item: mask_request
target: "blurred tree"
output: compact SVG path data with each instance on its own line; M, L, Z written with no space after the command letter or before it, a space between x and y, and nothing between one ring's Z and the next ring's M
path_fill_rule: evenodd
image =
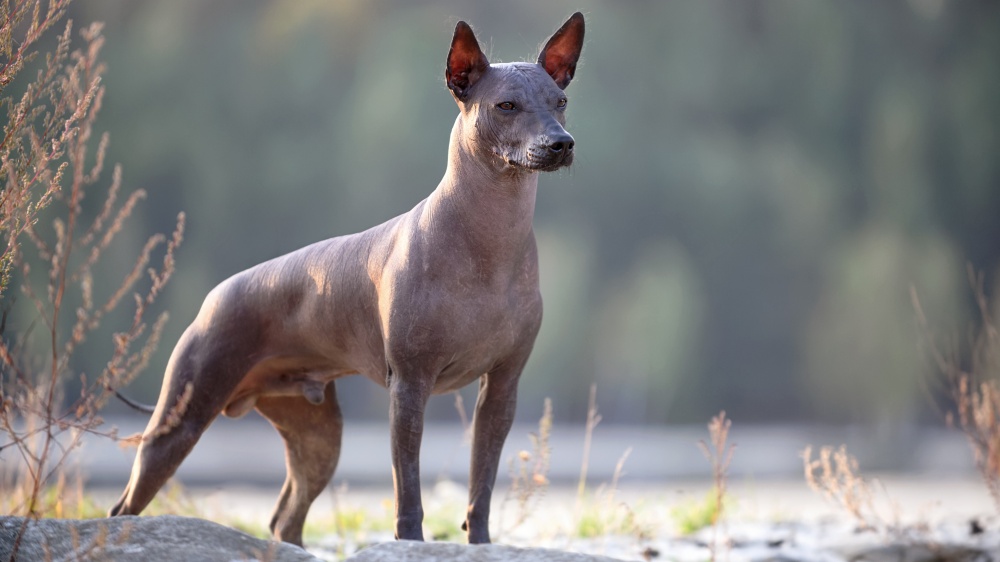
M533 60L540 41L577 8L587 13L588 37L577 79L570 88L569 127L579 143L574 170L542 178L537 214L546 316L522 391L524 416L537 416L543 396L552 394L559 419L583 420L589 381L601 382L602 412L607 420L699 422L722 408L741 421L912 419L924 406L912 383L919 372L907 288L914 283L955 319L963 315L963 263L1000 274L1000 63L1000 3L981 1L904 0L875 4L869 2L805 3L789 0L637 2L461 3L456 0L327 2L318 0L197 1L109 0L74 5L76 20L107 20L109 103L99 126L113 134L109 159L122 162L154 201L145 219L164 231L178 210L188 211L189 233L167 304L174 318L151 372L161 372L171 345L213 284L241 269L316 240L366 228L409 208L433 188L443 171L445 145L457 110L441 79L450 32L458 18L472 22L493 60ZM352 415L385 418L380 389L351 384ZM136 384L148 400L160 386L152 373Z

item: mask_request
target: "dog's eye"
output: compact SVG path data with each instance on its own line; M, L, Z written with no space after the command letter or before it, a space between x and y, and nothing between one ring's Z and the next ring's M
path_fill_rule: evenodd
M565 98L560 98L557 103L557 107L562 108L566 107L568 100L564 97Z
M507 101L497 104L498 108L504 111L513 111L515 108L515 104L512 102Z

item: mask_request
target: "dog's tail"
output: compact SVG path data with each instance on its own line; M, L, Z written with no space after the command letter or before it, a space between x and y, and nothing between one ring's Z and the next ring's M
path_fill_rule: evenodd
M130 407L140 412L150 414L154 412L155 408L154 406L141 403L133 400L120 393L118 390L113 391L118 398Z

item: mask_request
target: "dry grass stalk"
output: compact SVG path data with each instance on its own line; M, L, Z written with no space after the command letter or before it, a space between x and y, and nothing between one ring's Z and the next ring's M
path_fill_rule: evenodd
M115 545L120 546L125 544L130 538L133 526L134 525L130 522L121 525L120 530L118 535L115 539Z
M619 459L615 467L610 485L609 486L608 495L607 499L609 507L613 507L614 503L619 481L623 473L624 466L627 459L630 455L632 451L632 447L628 447Z
M473 428L465 409L464 400L459 392L455 390L454 395L455 400L454 404L459 416L463 431L463 444L472 444Z
M587 419L585 427L585 432L582 459L577 491L576 510L578 513L582 504L586 488L586 482L589 465L590 452L593 433L602 418L597 409L596 400L596 384L592 384L590 389Z
M718 531L724 515L725 498L727 491L727 473L732 460L735 449L735 444L728 444L728 436L732 421L726 418L725 411L721 411L718 415L712 418L708 425L710 444L702 440L697 444L712 467L713 481L714 507L711 520L712 530L712 538L710 546L710 560L715 561L718 541Z
M821 448L817 459L812 460L812 446L807 447L803 452L805 479L810 488L849 513L858 524L861 530L885 530L886 527L875 511L872 491L868 483L860 474L856 458L847 453L846 446L842 445L836 449L827 445Z
M80 559L95 559L101 557L109 543L108 541L109 533L108 527L102 524L97 526L97 531L87 544L82 549L76 546L74 548L74 552Z
M972 451L977 468L994 502L995 507L1000 511L1000 332L998 328L998 312L992 309L985 290L985 277L969 266L967 272L978 312L979 326L969 330L969 350L964 359L960 347L954 339L942 345L931 329L915 290L911 288L911 297L924 338L926 351L943 377L946 393L951 401L944 409L948 425L957 425L966 437Z
M703 440L699 441L698 445L705 457L712 464L713 484L713 490L717 507L712 522L714 526L722 517L723 509L723 501L727 491L727 474L736 446L728 444L728 436L732 421L726 418L725 411L721 411L718 415L712 418L708 425L711 446Z
M183 416L189 405L194 389L192 381L185 384L184 390L173 407L167 413L165 420L150 431L141 437L141 441L147 442L170 432L181 424ZM128 441L130 444L135 441L129 437Z
M624 472L624 465L633 450L629 446L616 463L610 483L602 483L596 490L594 494L594 501L585 507L578 507L576 514L576 532L579 536L589 538L602 536L606 539L611 535L633 535L641 540L649 538L651 534L648 529L639 524L635 513L627 503L617 501L617 495L619 482Z
M27 87L19 102L7 95L8 87L31 60L36 57L35 44L64 14L69 0L51 0L42 17L41 0L31 2L22 0L12 5L10 1L0 3L0 56L7 58L0 66L0 104L8 106L8 118L0 145L0 179L2 186L0 197L0 232L3 238L0 250L0 293L4 292L9 284L19 238L35 223L38 213L52 201L67 165L62 161L67 142L78 130L76 125L93 100L78 105L71 95L62 95L66 91L57 87L58 81L75 77L61 72L69 54L70 32L69 24L59 38L56 51L48 56L44 67Z
M515 519L507 531L513 530L525 522L531 513L530 506L543 496L549 485L548 474L551 457L550 439L552 426L552 402L547 397L544 401L543 413L539 421L538 432L529 434L533 451L522 450L510 464L511 485L504 497L501 513L505 512L505 507L512 499L517 502L518 511Z
M631 447L627 448L616 464L610 484L605 483L600 485L593 494L593 501L587 498L587 481L593 433L603 418L598 411L596 400L596 384L592 384L590 390L581 464L574 510L576 522L576 531L578 535L588 537L604 535L609 532L644 535L645 531L638 528L634 514L626 503L615 503L618 485L626 461L632 451Z
M274 541L269 541L267 545L267 549L263 551L256 548L251 549L251 555L246 559L262 562L272 562L277 559L278 555L277 550L281 543Z
M100 178L108 142L105 134L92 152L93 127L102 104L104 66L98 59L103 42L100 23L82 30L83 47L70 51L72 25L68 22L55 48L17 103L5 91L15 75L33 56L30 46L63 15L67 0L51 0L43 11L41 2L0 2L0 54L8 57L0 66L0 86L5 96L0 103L8 107L8 123L0 144L0 231L3 237L0 259L0 292L7 302L0 325L0 444L6 467L16 466L17 478L2 495L4 511L36 518L50 513L52 500L44 500L42 490L67 469L67 460L87 433L117 438L115 429L104 430L99 413L115 390L129 383L149 361L167 317L163 313L149 324L150 308L174 270L174 253L182 238L184 220L181 214L171 239L158 234L147 240L130 271L116 283L104 281L106 273L99 263L145 192L135 191L118 206L122 170L116 166L101 209L92 221L86 221L82 202ZM118 310L131 294L134 307L130 321L114 335L109 360L98 377L72 370L72 357L111 312ZM15 274L31 312L7 322ZM65 382L79 380L80 396L65 396ZM115 287L107 296L98 296L95 286ZM38 226L42 217L51 219L51 231ZM156 252L162 252L162 261L151 267ZM103 280L95 285L95 273Z

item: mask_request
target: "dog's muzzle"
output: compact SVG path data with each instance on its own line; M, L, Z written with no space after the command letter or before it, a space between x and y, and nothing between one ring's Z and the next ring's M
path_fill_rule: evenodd
M528 168L544 171L551 171L571 164L573 159L573 151L575 142L572 136L564 132L557 135L546 137L543 143L531 147L527 152Z

